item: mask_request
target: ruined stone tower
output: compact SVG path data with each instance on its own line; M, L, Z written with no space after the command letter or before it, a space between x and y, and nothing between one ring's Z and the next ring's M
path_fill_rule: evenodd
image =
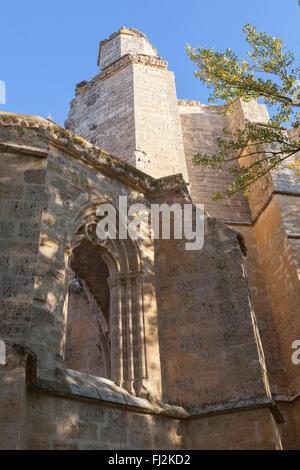
M98 58L99 73L89 82L79 82L64 129L39 117L0 113L0 222L1 288L0 339L6 350L6 358L0 366L0 422L6 425L1 432L0 447L14 449L290 449L300 446L299 409L300 366L291 361L292 343L300 338L299 227L299 185L286 168L255 186L249 198L239 197L224 203L212 202L212 192L225 188L231 180L225 167L217 172L193 166L192 157L198 151L212 152L224 127L233 130L247 120L265 123L268 117L265 107L255 103L238 103L233 114L221 117L218 107L177 99L173 74L143 34L134 29L122 28L101 43ZM183 239L98 240L95 234L98 204L108 203L118 210L120 196L127 196L129 204L142 203L151 213L153 204L205 204L205 243L201 250L186 251Z
M101 41L98 58L99 74L89 83L83 81L76 86L76 99L71 102L71 108L66 127L76 134L81 135L91 142L139 169L155 177L160 177L180 173L187 179L187 171L185 161L180 119L173 73L167 70L167 62L161 59L143 34L133 29L122 28L107 40Z

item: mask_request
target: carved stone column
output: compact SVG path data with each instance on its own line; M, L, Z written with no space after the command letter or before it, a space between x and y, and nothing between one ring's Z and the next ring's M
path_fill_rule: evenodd
M112 378L118 385L122 386L131 393L141 395L146 387L144 382L147 378L143 307L142 274L129 272L125 273L118 272L114 276L109 278L109 283L111 300L110 305L110 325L111 347L111 362Z
M135 278L134 286L135 294L135 316L137 333L137 337L138 365L138 375L135 379L134 383L134 387L137 395L143 395L143 389L147 387L145 387L145 382L147 378L146 353L145 346L144 318L143 303L143 286L142 277L139 273Z
M108 281L110 289L110 325L111 347L111 379L121 386L123 385L123 352L122 317L121 278L115 277L113 278L109 278Z
M128 274L125 281L126 283L126 328L127 350L127 379L126 388L130 393L134 393L134 387L133 389L134 379L134 355L133 334L132 301L132 294L133 296L132 287L132 279Z

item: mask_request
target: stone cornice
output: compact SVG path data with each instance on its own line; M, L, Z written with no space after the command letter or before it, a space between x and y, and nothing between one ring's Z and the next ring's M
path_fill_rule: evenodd
M106 67L97 75L90 81L88 82L84 80L77 84L75 90L75 95L78 96L84 93L90 89L93 85L99 81L102 81L110 77L122 69L131 64L140 64L160 69L167 69L168 65L168 62L159 57L155 56L151 56L144 54L126 54L111 64Z
M185 198L190 200L190 194L186 183L181 174L173 175L158 179L146 174L132 166L117 158L112 156L103 150L80 137L62 128L56 124L46 119L40 117L34 116L0 112L0 126L20 127L20 129L29 128L39 129L45 132L49 139L50 144L59 148L73 157L98 170L143 193L151 193L153 197L168 193L175 193L180 194ZM47 156L37 147L28 147L19 142L4 141L2 137L0 142L2 147L2 151L14 153L29 153L41 157Z
M201 103L197 101L189 100L186 99L182 100L178 100L178 105L183 106L192 106L201 107L206 106Z
M140 64L157 68L163 69L167 69L168 62L159 57L155 56L151 56L144 54L126 54L102 70L102 71L99 75L99 79L103 80L109 77L115 73L119 70L125 67L130 64Z
M178 104L179 106L188 107L201 108L218 109L221 107L217 105L209 105L200 103L199 101L191 100L183 99L185 100L178 100Z

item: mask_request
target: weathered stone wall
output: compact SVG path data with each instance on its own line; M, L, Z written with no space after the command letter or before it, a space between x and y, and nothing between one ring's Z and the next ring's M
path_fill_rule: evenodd
M103 44L99 49L98 65L100 70L105 68L107 66L119 59L121 55L121 35L118 35L113 38L107 43Z
M109 407L41 394L34 392L29 392L27 399L28 403L26 419L27 426L24 432L23 448L34 450L130 450L154 449L159 450L188 450L229 449L236 450L251 449L280 450L282 446L276 423L268 409L230 413L223 415L185 420Z
M1 304L0 321L1 319L0 336L3 340L27 342L30 324L39 314L32 308L34 279L39 243L39 229L41 221L42 210L46 205L45 192L45 177L47 149L44 133L36 129L28 129L28 133L22 131L24 144L22 148L17 145L3 146L2 141L14 142L21 131L12 126L8 127L0 127L0 212L1 241L0 245L1 259L1 280L0 284ZM39 148L36 153L29 148L28 144L32 145L39 140Z
M296 365L292 364L291 357L291 345L294 340L300 338L300 326L299 322L300 308L299 297L300 299L300 286L294 258L292 254L287 236L285 232L279 206L276 197L273 197L268 205L257 221L254 227L257 246L264 272L264 276L272 309L273 319L275 323L280 344L281 354L282 359L289 383L287 387L293 395L297 393L299 389L299 369Z
M20 448L20 435L23 424L23 420L26 406L25 368L25 358L24 349L21 345L11 343L12 337L5 341L6 345L6 365L0 365L0 450L14 450ZM3 325L1 320L0 325Z
M232 182L232 178L225 166L219 170L213 170L193 164L192 157L198 152L212 154L217 151L217 137L224 137L223 128L228 130L232 127L242 126L244 117L243 110L239 106L230 117L220 115L218 106L205 106L197 102L179 101L179 107L182 123L185 151L188 167L193 202L204 202L207 213L219 218L243 234L247 248L246 265L249 283L260 333L262 338L267 364L273 391L277 390L286 383L286 378L283 374L283 367L281 359L279 341L272 315L272 311L265 282L263 270L252 224L254 220L268 201L271 193L267 185L261 182L253 188L248 199L242 196L221 202L212 200L213 191L225 192ZM259 115L251 103L251 110L247 114L249 118L259 120Z
M234 133L237 129L242 129L246 121L264 124L267 124L269 120L269 115L266 106L262 104L257 103L254 99L249 102L246 102L239 100L235 103L233 112L229 115L231 128Z
M291 363L291 342L299 337L300 289L295 260L299 259L298 181L286 168L273 176L273 183L264 179L254 186L249 198L239 197L225 203L211 202L212 191L225 190L231 181L225 167L217 172L193 165L192 157L197 152L215 153L217 137L222 136L224 127L233 131L247 120L266 123L268 119L266 108L254 102L238 104L230 117L219 116L218 107L208 107L195 102L177 101L173 75L142 34L134 30L121 30L100 44L100 73L91 81L78 84L66 126L119 158L114 158L81 138L67 132L47 120L0 113L0 192L1 284L0 337L7 345L8 363L0 368L0 421L6 424L6 432L1 444L4 448L142 449L147 448L252 449L297 448L299 444L299 368ZM150 212L151 203L191 203L191 197L181 176L168 176L177 173L191 179L192 202L206 204L204 247L198 251L186 251L183 240L147 240L118 242L108 247L98 245L87 227L95 222L95 210L101 202L110 202L117 208L119 196L128 196L128 204L143 203ZM99 307L98 318L84 295L72 290L68 299L68 269L70 265L82 279L90 302ZM243 237L221 222L225 222L244 235L248 253L246 261ZM93 342L94 349L85 348L85 341ZM68 329L72 340L65 348Z
M251 314L242 256L236 232L226 228L215 219L208 218L205 227L205 239L203 248L197 252L185 251L183 243L160 240L157 255L161 261L157 267L156 277L159 283L160 333L163 380L163 390L165 397L175 403L198 406L206 406L210 403L238 402L249 399L255 400L267 395L268 384L264 383L261 367L265 368L264 359L260 356L255 335L256 326L255 319Z
M298 195L291 195L288 193L284 194L280 193L277 194L277 199L282 217L285 230L288 237L291 249L297 266L297 270L299 279L300 279L300 190Z
M116 33L112 34L108 40L101 41L99 50L98 63L100 72L121 57L127 54L142 54L150 56L156 56L156 50L151 45L143 34L132 28L128 29L123 27Z
M283 162L278 170L271 172L272 183L265 177L252 187L249 200L252 219L255 220L259 213L267 204L273 192L277 194L277 198L286 233L289 239L292 252L296 263L299 277L300 266L299 262L300 258L300 244L299 231L300 223L298 215L299 211L300 185L299 179L294 170L288 168L288 165L298 159L300 155L296 154ZM268 113L266 107L255 102L255 100L248 103L238 102L233 113L229 117L231 128L233 132L238 128L243 128L245 121L255 122L265 124L268 122ZM298 129L292 129L287 132L291 139L297 139ZM244 163L242 158L241 163Z
M296 153L296 154L289 158L281 165L277 171L272 172L272 178L274 186L275 191L278 192L296 194L299 196L300 192L300 185L299 176L295 175L294 171L288 168L289 164L300 158L300 152ZM287 131L288 135L291 139L297 139L299 131L298 129L291 129Z
M292 250L297 267L298 277L300 280L300 240L297 238L294 239L294 238L289 237L289 240L290 246Z
M28 191L26 178L34 179L40 205L39 220L36 225L31 224L36 256L30 284L18 284L17 296L11 292L4 319L10 314L10 303L23 306L23 294L29 293L30 322L27 318L28 311L21 309L15 319L15 328L3 338L18 344L23 340L28 351L37 358L37 376L33 379L26 378L23 366L19 391L24 398L19 407L20 418L13 431L23 430L19 438L11 436L9 445L24 448L62 447L95 448L141 448L152 446L172 448L199 445L197 440L187 442L189 431L180 420L187 412L168 408L166 402L181 404L203 417L208 414L260 407L273 408L265 365L254 313L249 298L240 246L235 232L214 219L207 218L204 248L196 252L184 250L183 240L159 240L155 245L151 239L139 241L141 264L138 269L143 273L143 332L132 330L138 339L139 353L135 355L134 372L141 383L141 391L150 401L134 397L123 389L118 392L114 384L95 377L85 379L79 372L69 372L66 377L63 364L67 322L68 265L72 251L85 232L81 230L89 220L89 216L101 201L109 201L117 206L119 195L128 195L128 204L141 201L148 209L153 202L190 203L190 197L182 178L176 176L156 180L116 159L43 119L1 114L2 156L6 163L7 184L14 183L17 156L19 168L26 171L19 181L21 195ZM82 400L100 398L105 401L115 401L119 410L103 412L99 409L85 405ZM117 349L120 371L125 371L129 344L123 324L118 333L124 340L121 349ZM27 245L22 241L12 246L8 236L3 241L4 250L10 249L13 257ZM143 417L128 410L127 406L140 407L151 409L152 416ZM247 444L237 440L238 429L233 424L231 438L232 446L243 447ZM269 441L262 440L263 448L277 446L276 439L269 428ZM145 354L145 376L138 376L140 354ZM249 436L249 447L258 445L253 426ZM132 246L128 245L128 262L134 266L135 259ZM26 338L17 335L24 322L27 326ZM149 428L149 433L139 438L141 426ZM3 278L11 278L8 264ZM121 308L129 300L121 296ZM269 426L264 414L261 426ZM31 138L31 148L22 141ZM158 410L167 410L167 416L161 416ZM252 415L255 423L258 419L255 410ZM125 372L120 385L128 379ZM26 380L29 392L24 395ZM47 398L40 398L41 389ZM25 167L19 164L25 158ZM26 268L29 260L23 259Z
M299 176L295 175L295 170L289 169L288 165L294 162L300 158L300 151L298 153L286 160L277 171L272 173L272 178L274 186L274 190L277 194L277 198L279 205L284 225L297 266L298 276L300 280L300 180ZM291 139L297 139L297 134L300 130L294 129L287 131Z
M27 414L26 419L27 424L23 444L25 449L45 449L90 450L100 450L107 449L111 450L142 449L179 449L186 448L185 440L186 435L183 423L179 420L134 412L124 409L112 408L91 403L87 403L31 392L28 396Z
M244 237L247 250L247 257L245 261L248 276L248 280L259 330L263 346L264 352L272 393L279 393L283 391L287 392L287 378L284 369L280 346L279 337L275 324L269 295L273 295L267 291L267 283L265 279L265 274L257 244L254 227L248 226L235 225L233 227L241 233Z
M282 445L279 433L280 425L274 421L269 408L239 411L235 410L217 416L208 412L190 415L182 408L178 407L154 405L147 401L121 393L113 383L90 376L85 376L69 371L63 380L36 382L34 362L32 356L28 357L25 351L12 349L8 356L8 363L5 369L0 368L0 373L4 372L6 381L8 376L13 379L15 394L10 392L9 400L0 388L3 404L0 408L1 423L5 423L5 434L1 433L1 449L54 450L151 449L280 449ZM294 434L290 440L297 446ZM284 433L292 432L292 425ZM98 380L99 388L94 388Z
M33 299L34 275L36 267L39 242L39 232L42 210L46 202L44 196L46 158L48 151L48 145L45 134L41 129L30 129L21 132L22 147L17 145L20 128L15 128L12 124L9 128L0 126L0 264L1 268L0 281L0 339L6 343L7 365L0 366L0 414L1 430L0 449L15 449L19 444L19 433L25 406L25 384L24 355L19 356L18 352L23 350L28 341L30 326L39 315L32 305ZM36 152L30 147L39 141L39 147ZM10 147L2 142L15 142Z
M180 118L178 111L177 100L174 77L173 73L165 69L156 68L145 65L135 64L133 77L134 83L135 121L136 149L136 167L147 173L157 178L168 175L182 173L185 179L188 179L183 146Z
M145 199L144 194L117 180L112 179L78 159L70 157L53 145L48 153L46 187L39 193L41 204L47 201L43 208L41 224L27 225L33 233L38 257L34 270L31 274L31 285L27 277L18 279L10 278L9 269L6 265L4 275L8 282L2 284L5 288L14 282L19 281L14 291L10 288L8 296L10 303L6 302L5 306L10 313L10 305L14 303L14 308L22 311L23 315L13 316L17 327L8 326L6 315L2 325L2 338L24 339L23 327L31 326L26 338L37 356L41 374L48 376L63 359L65 338L67 297L67 284L66 269L70 252L70 232L75 222L75 212L80 209L80 200L85 204L102 194L118 205L118 195L129 195L129 203ZM159 353L157 339L155 342L155 319L156 313L154 296L151 304L145 304L144 328L149 337L149 354L147 376L153 371L153 389L159 393L160 383ZM144 273L144 286L155 296L153 278L151 263L153 263L153 247L149 246L144 249L141 269ZM31 318L27 316L23 303L27 290L30 294L28 308L34 312L34 322L30 322ZM46 121L32 119L32 127L50 129L52 125ZM16 126L14 140L22 140L23 128ZM13 239L7 237L3 242L3 249L7 254ZM120 161L121 167L117 173L119 178L121 171L126 176L127 182L131 171L126 172L125 167ZM9 161L5 153L6 166L11 161L14 165L15 153L20 149L13 147L14 154ZM69 137L69 144L75 145L74 150L76 155L76 145L83 145L80 139L74 141ZM11 250L14 257L18 254L18 244L14 244ZM4 126L7 133L11 132L9 117ZM56 135L53 131L53 138L60 133L68 139L68 134L59 129ZM19 241L20 250L27 246L23 241ZM27 190L27 186L22 183L20 192ZM96 151L106 160L108 156L100 151ZM132 168L134 178L139 178L139 174ZM34 168L34 163L28 158L26 162ZM111 169L117 163L110 158ZM38 152L37 144L30 152ZM16 172L11 171L14 179ZM24 257L24 262L28 263L28 259ZM46 162L39 157L38 161ZM151 180L145 184L153 184ZM94 164L98 163L95 157ZM135 185L135 180L130 184ZM21 235L26 236L26 232Z
M299 450L300 440L299 416L300 408L300 404L299 397L294 398L294 400L290 400L286 399L284 400L278 401L279 408L284 417L284 422L279 425L280 433L283 446L284 449L295 450Z
M219 218L225 222L250 223L250 216L247 199L241 196L223 202L217 201L212 201L212 196L214 192L225 192L233 180L227 169L230 165L221 169L214 170L194 164L192 160L194 155L198 152L210 154L214 154L217 150L217 138L220 137L224 138L223 128L229 130L229 121L227 116L220 116L218 106L208 106L192 101L180 100L178 108L180 114L184 146L184 151L188 169L189 180L191 183L191 192L194 203L200 203L205 204L205 210L210 216Z
M121 69L107 79L101 80L100 76L96 76L94 80L88 85L77 86L76 93L76 99L71 101L69 117L65 124L66 128L96 145L113 155L115 155L127 162L133 165L135 162L134 149L135 151L134 113L133 65L129 64L126 68Z
M284 168L272 174L272 183L266 177L254 185L248 198L236 199L221 204L211 200L213 191L224 191L231 181L225 168L219 171L213 171L194 166L191 162L191 157L198 151L212 155L217 149L216 138L223 135L222 127L229 128L234 132L238 128L242 128L246 120L265 124L269 118L265 107L254 102L237 104L233 113L227 118L219 115L217 107L208 107L195 102L179 101L179 107L181 115L185 149L191 183L193 200L204 202L207 212L215 215L228 223L244 235L248 253L246 261L249 283L264 351L273 396L295 394L298 388L299 373L297 367L291 363L291 345L294 339L299 336L299 298L299 287L295 263L299 263L299 233L300 220L298 220L298 178L293 175L291 170ZM297 410L291 403L290 414ZM244 155L241 164L248 158Z
M283 369L281 378L275 387L273 393L279 392L288 393L289 387L292 394L296 393L294 384L299 382L299 373L296 367L291 363L291 345L295 338L299 336L299 322L295 319L299 316L300 294L300 286L297 275L295 258L288 239L289 233L293 232L297 237L297 207L291 201L289 196L287 202L284 195L278 194L284 192L281 183L284 179L281 172L286 175L288 171L284 168L278 172L273 172L271 180L266 177L258 181L252 188L248 200L254 231L257 250L264 275L264 281L268 295L266 299L271 307L272 322L276 329L276 335L272 335L272 343L277 338L276 351L280 346L280 353L282 366L278 360L278 367ZM253 101L249 103L238 103L234 112L230 117L231 127L233 131L238 127L242 127L246 120L265 123L268 117L266 108ZM268 341L264 345L267 355L271 352L275 358L273 346ZM242 164L252 162L245 152L240 155ZM252 295L256 296L254 288ZM286 182L288 186L288 177Z
M273 417L268 410L262 410L248 411L220 416L214 416L200 420L191 420L188 425L190 444L190 449L203 449L212 450L216 449L227 450L239 450L243 449L260 450L282 450L282 442L278 430L278 426ZM249 436L252 435L252 441L249 446Z

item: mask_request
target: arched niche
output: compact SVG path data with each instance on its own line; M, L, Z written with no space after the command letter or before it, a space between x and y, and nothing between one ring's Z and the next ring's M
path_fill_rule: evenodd
M106 264L103 260L99 248L85 239L72 253L68 271L68 298L66 335L64 363L66 367L77 371L111 379L109 327L109 308L110 302L108 280L109 273Z
M77 279L87 287L101 313L98 317L98 330L102 340L102 350L106 376L131 393L139 395L143 394L148 376L146 357L143 293L143 275L138 244L130 238L126 239L113 239L100 240L96 234L96 228L99 218L95 214L100 203L108 203L102 198L92 202L88 201L80 206L69 238L68 265L76 275ZM119 232L119 224L123 222L117 216L117 235ZM102 325L100 320L102 314Z

